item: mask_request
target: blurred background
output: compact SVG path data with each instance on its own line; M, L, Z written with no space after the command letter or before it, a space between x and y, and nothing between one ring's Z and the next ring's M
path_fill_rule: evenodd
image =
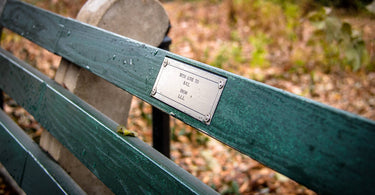
M240 0L165 0L161 1L170 18L172 27L169 35L172 39L171 51L176 53L263 83L357 114L375 121L375 32L375 3L371 4L372 0ZM171 159L183 168L222 194L316 194L303 186L272 170L186 125L175 119L171 119ZM4 29L1 41L2 47L24 60L53 79L61 58ZM152 139L151 106L134 97L127 126L138 133L138 137L151 145ZM4 109L37 143L43 129L28 113L6 95ZM25 0L27 2L65 16L74 18L86 0ZM9 194L0 178L0 194Z

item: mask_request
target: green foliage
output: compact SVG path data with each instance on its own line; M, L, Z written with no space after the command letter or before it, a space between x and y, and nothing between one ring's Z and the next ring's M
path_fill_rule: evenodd
M342 22L341 20L326 13L327 8L324 8L313 0L305 0L301 1L291 0L233 0L224 2L228 9L228 23L231 29L228 40L222 43L214 53L210 52L211 47L201 52L199 60L206 62L216 67L232 71L243 71L243 66L247 64L253 67L265 68L271 65L275 53L279 53L280 49L286 55L290 54L288 63L284 63L287 70L297 71L305 73L317 67L329 72L337 68L341 68L345 70L357 71L361 69L370 71L375 69L374 64L368 54L365 43L362 38L362 34L353 29L349 23ZM312 36L307 30L311 26L306 27L306 16L316 29ZM217 0L210 3L224 3L223 1ZM306 36L310 39L306 44ZM283 55L283 60L288 57Z
M283 11L283 15L284 15L287 22L287 24L286 26L288 30L292 30L296 28L297 27L299 23L299 19L301 15L301 10L298 4L292 0L271 0L269 1L276 3L274 4L280 5Z
M200 145L206 146L209 140L208 136L199 132L200 131L195 131L197 132L195 140L199 146Z
M270 63L268 59L267 58L268 53L267 49L267 45L271 43L271 39L266 36L268 35L261 33L259 33L254 36L250 36L249 39L250 44L252 45L254 50L252 52L251 56L251 60L250 65L254 67L258 67L256 66L262 67L266 67L270 65Z
M284 13L286 17L287 21L287 27L292 30L293 29L299 24L299 19L301 12L300 14L300 9L298 5L290 3L285 2L283 7Z
M351 70L356 71L363 67L369 66L369 60L367 51L361 33L353 29L349 23L343 22L339 19L335 17L328 15L324 9L310 13L309 19L316 28L315 33L316 37L324 37L320 41L315 43L320 43L323 48L325 55L325 63L330 66L336 64L340 64L344 68L349 67Z
M222 47L219 51L218 53L215 57L213 61L213 62L210 63L210 65L220 68L223 68L223 65L227 63L229 59L228 52L226 47Z
M238 195L240 194L239 190L239 186L237 182L235 181L230 181L232 182L228 182L230 183L226 185L224 189L220 192L222 195L226 195L233 194Z
M242 46L237 42L229 42L231 43L223 44L222 46L219 50L219 51L211 62L208 63L211 65L220 68L229 68L239 66L249 60L249 59L245 57L249 55L244 54L243 51Z
M182 128L178 134L180 136L185 136L190 140L188 141L192 141L192 137L193 133L191 130L189 130Z
M281 39L286 39L292 41L292 42L297 40L296 28L300 25L300 20L301 12L299 6L294 1L290 0L285 1L281 0L270 0L266 1L258 0L234 0L231 7L229 19L236 24L232 24L233 28L238 28L235 32L231 34L231 40L232 40L238 43L239 47L232 47L232 49L237 49L237 51L233 51L235 62L240 62L244 63L249 62L250 66L263 68L267 67L271 64L268 58L273 42L276 38ZM248 40L248 44L252 47L250 52L249 49L244 50L246 43L237 40ZM247 33L244 33L243 28L247 28L251 30ZM241 49L242 51L242 58L237 55Z
M232 14L236 21L253 21L247 25L251 28L255 27L258 30L265 30L269 28L272 23L279 23L280 20L283 13L281 6L274 3L270 1L254 0L234 0L232 5Z

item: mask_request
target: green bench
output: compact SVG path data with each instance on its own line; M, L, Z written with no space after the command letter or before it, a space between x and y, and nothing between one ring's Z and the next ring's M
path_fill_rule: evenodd
M81 67L86 69L169 114L277 171L304 185L320 194L375 194L375 122L313 101L169 52L68 18L63 17L19 1L0 1L3 6L0 21L2 26L25 37L31 41ZM3 49L0 49L0 88L33 115L35 119L67 148L93 173L116 194L170 193L175 194L210 194L217 193L151 147L135 137L122 135L116 132L117 124L55 82ZM82 189L21 130L4 112L0 110L0 161L25 192L31 194L83 194ZM124 63L124 59L132 59L132 65Z

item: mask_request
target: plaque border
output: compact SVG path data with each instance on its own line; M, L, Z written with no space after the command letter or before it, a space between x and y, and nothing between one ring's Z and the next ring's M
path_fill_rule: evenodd
M223 77L212 72L205 70L184 62L166 56L163 61L157 77L154 84L152 89L150 95L156 99L198 120L208 125L210 124L218 104L228 78ZM209 113L202 113L184 104L179 102L172 98L166 95L159 92L157 88L160 80L163 75L163 71L169 66L172 66L176 68L189 73L217 84L218 88L216 91L215 99L212 103ZM197 71L205 74L204 76L196 72L192 72L191 70L196 70ZM189 68L190 70L185 70Z

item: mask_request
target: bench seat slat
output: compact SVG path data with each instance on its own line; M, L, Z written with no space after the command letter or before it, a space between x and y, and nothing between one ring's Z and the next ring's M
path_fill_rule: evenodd
M55 137L65 146L116 194L128 194L161 193L165 192L189 194L193 193L204 194L217 194L212 189L197 179L142 141L134 137L122 137L115 132L117 124L103 115L71 93L30 66L15 58L1 48L0 63L0 87L28 111Z
M71 19L61 17L17 1L10 1L6 6L0 21L2 25L38 43L42 46L78 65L89 70L167 113L172 113L177 118L251 157L320 193L350 194L375 193L372 180L375 176L375 122L316 102L230 73L133 40L87 25ZM151 97L150 94L163 60L167 56L228 78L227 82L215 113L209 126ZM32 25L59 30L54 40L43 40L41 35L45 32L32 29ZM43 15L48 15L49 21L36 19ZM23 11L18 11L18 7L28 7ZM50 42L56 43L54 47L50 47ZM28 29L22 32L18 29ZM352 186L361 186L356 189ZM17 20L15 16L22 19Z
M0 111L0 160L7 169L10 174L24 191L29 194L86 194L63 169L52 160L40 149L38 145L29 138L1 109Z

